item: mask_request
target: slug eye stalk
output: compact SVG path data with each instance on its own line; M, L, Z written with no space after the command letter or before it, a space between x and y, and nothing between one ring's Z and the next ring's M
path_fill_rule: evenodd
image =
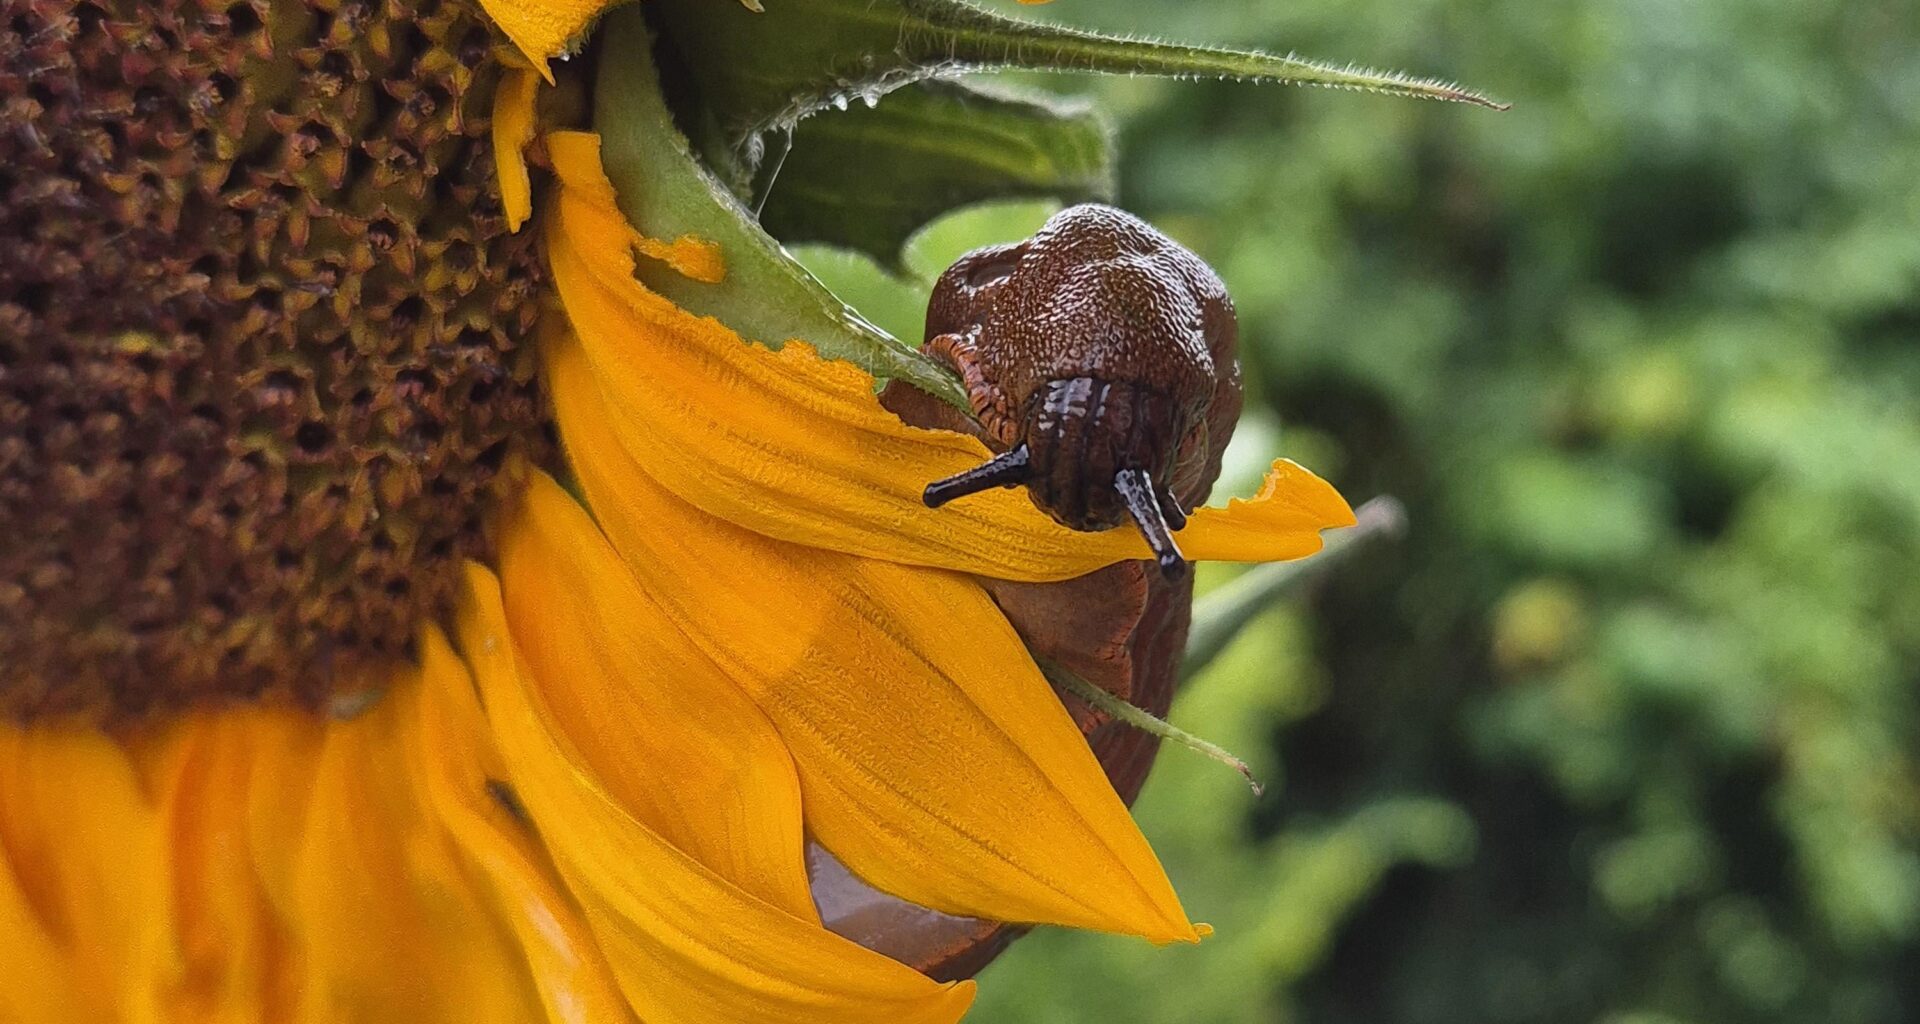
M998 487L1011 487L1027 482L1032 475L1029 447L1023 443L979 466L928 485L923 494L923 501L930 508L938 508L952 500Z
M1163 575L1171 581L1187 574L1188 566L1173 536L1173 531L1186 523L1186 516L1171 496L1157 494L1149 471L1138 469L1120 469L1114 476L1113 485L1131 518L1145 539ZM1012 487L1028 482L1034 474L1028 445L1021 444L979 466L928 485L922 499L929 508L937 508L955 499L999 487Z
M1124 502L1128 512L1152 551L1163 575L1170 580L1179 579L1187 573L1188 566L1173 536L1161 506L1173 504L1170 498L1163 499L1155 493L1151 476L1145 469L1121 469L1115 474L1114 486Z

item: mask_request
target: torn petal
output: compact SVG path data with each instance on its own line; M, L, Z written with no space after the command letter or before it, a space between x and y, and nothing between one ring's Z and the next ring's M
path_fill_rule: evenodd
M503 70L495 94L491 128L493 151L502 203L510 230L518 231L531 214L531 181L525 154L536 133L536 102L540 79L529 69L510 67Z
M553 132L547 143L562 185L545 233L557 289L607 402L621 446L636 463L680 498L711 514L771 537L876 558L1019 580L1063 580L1121 560L1150 557L1136 530L1076 533L1051 521L1019 491L995 489L933 510L921 501L925 485L986 461L989 451L972 436L909 427L878 403L870 376L850 364L824 360L797 338L775 351L747 343L722 323L686 312L634 279L633 231L619 212L599 161L596 135ZM1178 541L1190 557L1269 561L1302 557L1320 549L1319 530L1353 524L1351 509L1327 483L1291 462L1278 462L1257 498L1195 513Z
M941 984L830 933L816 923L757 898L686 855L620 806L570 750L550 717L543 713L507 625L498 582L484 567L469 565L467 594L459 615L462 650L476 678L516 792L539 827L569 887L580 902L630 1003L647 1024L862 1024L941 1024L958 1020L973 998L972 982Z
M620 0L481 0L481 5L499 28L532 63L549 82L554 81L548 66L549 59L568 52L584 35L593 20Z
M1156 941L1193 941L1196 937L1160 865L1072 721L1004 616L975 581L953 574L776 541L702 513L669 494L626 455L578 343L550 336L543 353L570 459L595 515L642 587L677 625L756 700L791 748L803 791L808 826L817 839L873 885L919 904L950 913L1138 934Z

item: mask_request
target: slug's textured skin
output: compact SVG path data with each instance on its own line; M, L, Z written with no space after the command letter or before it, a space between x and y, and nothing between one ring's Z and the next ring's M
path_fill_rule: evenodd
M1129 463L1152 474L1184 512L1203 500L1242 405L1235 314L1224 285L1203 260L1139 219L1111 207L1087 204L1057 213L1028 241L979 249L962 257L938 279L929 303L924 351L960 372L985 437L1000 451L1025 442L1033 451L1035 470L1028 488L1038 506L1066 525L1086 530L1111 528L1126 519L1112 489L1114 473Z
M1087 205L1062 210L1028 241L969 252L940 276L930 301L923 351L951 363L964 379L978 422L915 389L892 383L882 402L910 424L975 434L999 453L1023 444L1036 451L1035 473L1024 481L1035 504L1068 525L1090 530L1120 526L1126 515L1111 499L1113 474L1125 460L1139 461L1162 485L1181 516L1205 500L1242 407L1235 315L1223 284L1204 261L1136 218L1110 207ZM1037 658L1051 662L1158 716L1168 711L1187 635L1192 599L1191 577L1155 571L1150 561L1123 562L1071 580L1042 584L980 579ZM1017 926L951 917L873 895L839 868L815 871L816 895L835 929L942 979L971 976L1023 930ZM1062 694L1121 797L1130 803L1139 792L1158 746L1155 738L1115 722ZM1070 390L1105 404L1087 404L1064 432L1049 421L1048 400ZM1037 455L1049 431L1073 449ZM859 913L837 921L834 908L852 908Z

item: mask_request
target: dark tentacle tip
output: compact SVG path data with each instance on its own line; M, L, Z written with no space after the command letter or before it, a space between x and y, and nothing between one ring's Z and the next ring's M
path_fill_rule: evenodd
M1174 581L1183 578L1188 571L1188 566L1175 540L1148 471L1136 469L1122 469L1115 474L1114 485L1152 553L1164 578Z
M1169 493L1161 494L1159 503L1165 519L1170 529L1177 532L1185 528L1188 521L1188 515L1180 506L1175 498Z
M957 498L1002 486L1015 486L1027 481L1031 474L1029 449L1025 444L1021 444L977 467L929 484L923 492L923 502L930 508L937 508Z

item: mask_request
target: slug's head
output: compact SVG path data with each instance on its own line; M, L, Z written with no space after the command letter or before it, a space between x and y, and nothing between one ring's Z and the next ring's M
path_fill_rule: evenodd
M1136 218L1107 206L1079 206L1060 212L1028 241L977 251L959 260L937 283L929 309L927 347L953 360L965 379L985 433L1006 450L979 468L930 485L924 498L932 506L995 486L1025 485L1035 505L1069 528L1093 532L1131 523L1143 534L1164 572L1176 576L1186 569L1172 532L1182 527L1211 452L1207 435L1208 410L1225 379L1231 386L1237 411L1237 373L1231 362L1233 315L1223 285L1198 257Z
M1172 534L1185 525L1186 515L1171 492L1160 481L1172 480L1174 450L1168 439L1182 436L1179 411L1170 396L1141 385L1108 383L1086 376L1048 382L1029 399L1021 442L983 465L927 486L924 499L933 508L956 498L998 486L1026 485L1033 503L1063 525L1081 531L1102 531L1130 522L1141 531L1163 572L1172 578L1184 574L1186 565Z

